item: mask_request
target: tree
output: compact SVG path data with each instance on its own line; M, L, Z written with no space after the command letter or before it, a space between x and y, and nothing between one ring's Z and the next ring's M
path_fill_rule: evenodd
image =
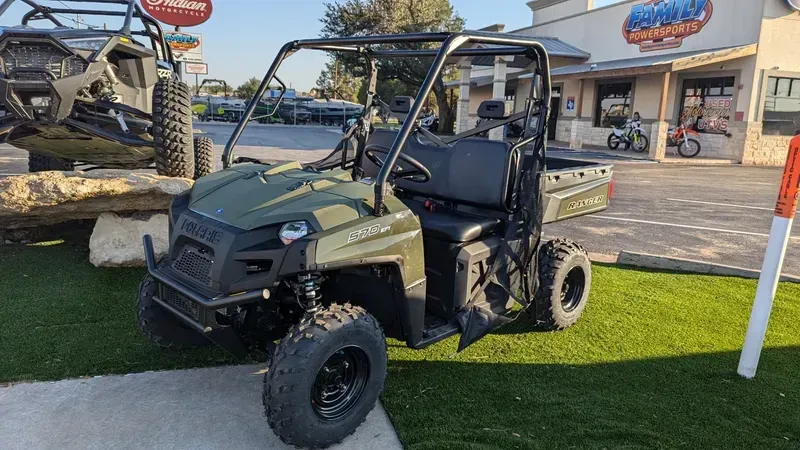
M321 21L323 26L320 34L324 37L361 36L372 34L460 31L464 26L464 20L457 14L448 0L346 0L342 2L325 3L326 11ZM432 62L432 58L385 58L378 61L378 80L384 82L395 79L407 87L406 92L416 92L424 80ZM443 132L452 132L455 118L454 109L448 100L444 82L445 78L455 76L451 66L444 76L436 80L433 88ZM338 57L354 76L365 76L364 63L357 55L342 54ZM403 44L404 48L416 49L435 47L439 44Z
M236 89L236 95L240 98L248 100L254 97L259 86L261 82L258 78L252 77L245 82Z
M348 101L357 102L359 91L361 87L361 81L357 78L349 71L344 68L338 57L334 55L321 72L316 84L316 93L319 98L339 99Z
M223 85L221 84L206 84L206 85L202 87L202 90L210 94L215 95L222 93L227 96L227 94Z

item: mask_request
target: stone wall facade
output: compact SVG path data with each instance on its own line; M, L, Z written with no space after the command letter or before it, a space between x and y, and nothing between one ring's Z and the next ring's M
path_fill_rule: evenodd
M555 140L563 142L568 142L570 141L572 125L572 120L564 118L565 119L560 119L557 123Z
M741 129L734 136L738 144L742 145L743 152L741 158L742 164L750 165L773 166L784 166L792 137L790 136L774 136L762 134L762 124L759 122L751 122Z

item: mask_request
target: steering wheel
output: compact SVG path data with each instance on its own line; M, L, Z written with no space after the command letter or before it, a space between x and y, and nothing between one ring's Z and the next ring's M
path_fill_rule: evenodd
M397 179L405 179L413 182L422 183L428 183L431 179L431 174L429 170L417 160L410 156L400 152L397 158L412 168L410 169L404 169L398 162L390 173ZM380 168L384 166L386 157L390 153L390 149L384 146L375 144L371 144L366 147L365 154L369 160ZM382 160L377 154L385 155Z

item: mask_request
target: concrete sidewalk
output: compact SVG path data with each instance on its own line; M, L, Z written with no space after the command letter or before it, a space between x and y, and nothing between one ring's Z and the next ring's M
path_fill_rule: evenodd
M261 398L261 384L264 366L250 365L112 376L44 383L22 384L0 388L0 434L3 438L2 449L82 449L276 449L293 448L282 444L269 428L263 413ZM359 449L402 449L401 444L382 406L378 405L359 429L336 448Z

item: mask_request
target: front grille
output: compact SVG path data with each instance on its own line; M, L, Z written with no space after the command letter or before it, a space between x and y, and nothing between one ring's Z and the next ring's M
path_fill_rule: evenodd
M57 79L83 73L88 69L88 63L82 59L69 53L53 44L43 43L20 43L8 43L0 52L0 56L7 74L19 69L37 69L50 71ZM50 78L45 72L33 72L21 71L13 74L13 79L24 80L46 80Z
M191 301L181 294L167 286L162 286L162 300L195 320L199 322L200 318L199 309L198 305Z
M213 264L213 254L196 248L187 244L182 250L172 266L174 270L199 283L206 286L211 286L211 272Z

